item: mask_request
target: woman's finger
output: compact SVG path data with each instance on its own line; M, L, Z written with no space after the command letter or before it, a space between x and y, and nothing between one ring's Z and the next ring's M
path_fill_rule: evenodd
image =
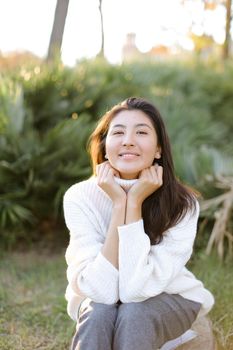
M158 176L157 171L155 166L151 166L149 170L150 170L151 178L151 180L152 182L157 184L158 182Z
M100 164L97 165L96 169L97 177L100 178L102 177L104 170L107 164L107 160L106 162L104 162Z
M107 162L106 161L103 165L102 171L100 175L100 179L103 181L107 181L105 180L107 179L110 167L109 163Z
M162 166L158 166L157 173L158 179L161 186L163 183L163 167Z

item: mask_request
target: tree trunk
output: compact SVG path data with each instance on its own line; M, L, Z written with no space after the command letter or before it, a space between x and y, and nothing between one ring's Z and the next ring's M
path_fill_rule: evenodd
M101 25L101 49L98 55L98 56L103 57L104 57L104 33L103 20L102 5L102 0L99 0L99 9L100 13Z
M225 41L223 45L223 58L224 60L228 58L229 57L230 45L231 36L230 36L231 18L232 18L231 13L232 0L226 0L226 20Z
M50 40L47 57L47 61L52 61L58 56L59 58L60 54L65 24L68 8L69 4L69 0L57 0L56 8L54 17L54 21L52 30L50 38Z

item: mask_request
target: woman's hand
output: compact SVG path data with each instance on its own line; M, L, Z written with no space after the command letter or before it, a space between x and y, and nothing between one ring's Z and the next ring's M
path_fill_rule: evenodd
M97 177L97 181L98 185L102 188L105 193L107 193L113 202L113 205L118 205L125 204L126 200L126 193L121 187L114 179L114 176L119 177L120 177L119 174L116 169L115 169L110 165L109 160L105 162L100 164L96 166Z
M150 167L142 170L139 176L139 180L132 186L128 193L127 198L127 202L129 201L135 203L137 203L137 206L142 205L143 201L162 186L163 182L163 170L162 166L154 165Z

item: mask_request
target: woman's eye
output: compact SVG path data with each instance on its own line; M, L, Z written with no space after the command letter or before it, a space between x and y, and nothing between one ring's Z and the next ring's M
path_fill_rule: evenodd
M118 135L123 134L123 131L117 131L113 132L113 135Z
M138 134L146 135L149 134L145 131L137 131Z

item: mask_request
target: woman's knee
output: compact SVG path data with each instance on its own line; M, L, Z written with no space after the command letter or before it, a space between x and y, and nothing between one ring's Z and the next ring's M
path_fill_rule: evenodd
M131 302L133 303L124 303L119 306L118 313L118 319L135 323L136 320L142 320L143 316L145 313L145 307L144 303L140 302L135 303Z
M109 339L111 339L114 328L115 319L117 315L117 307L115 304L109 305L98 303L88 300L81 305L80 312L77 324L77 328L76 333L73 339L71 350L82 349L94 349L111 348L108 346L102 345L109 342Z
M86 320L87 318L90 323L94 323L96 325L101 324L102 326L106 323L113 322L114 324L117 314L117 309L116 304L111 304L111 305L99 303L94 303L96 302L91 301L86 309L84 309L79 318L79 322L82 322L85 318Z

